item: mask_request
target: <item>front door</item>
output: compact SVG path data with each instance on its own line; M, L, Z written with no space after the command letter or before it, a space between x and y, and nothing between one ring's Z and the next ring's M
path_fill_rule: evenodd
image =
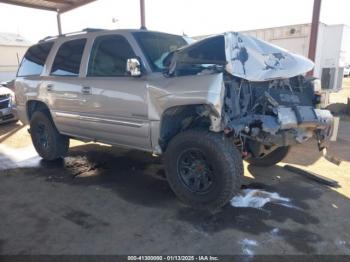
M135 58L136 56L127 39L120 35L104 35L96 38L93 43L87 68L87 75L83 83L82 98L84 106L84 112L81 116L82 131L86 137L102 142L138 148L148 150L151 148L147 101L147 93L145 77L131 77L126 71L126 63L128 58Z

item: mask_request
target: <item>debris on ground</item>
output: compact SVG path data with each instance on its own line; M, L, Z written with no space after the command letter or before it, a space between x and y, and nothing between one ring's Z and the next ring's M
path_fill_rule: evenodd
M307 170L302 169L289 165L285 165L284 167L285 169L294 173L302 175L308 178L323 184L333 187L339 187L339 186L338 182L334 180L323 176L310 171L305 171Z
M258 246L258 242L254 240L248 239L243 239L240 243L242 247L242 252L244 255L253 256L254 254L253 248Z
M280 229L279 228L276 228L272 229L270 233L271 233L272 236L276 236L279 235L280 231Z
M282 197L277 193L273 192L273 193L261 190L255 189L243 189L240 194L231 199L230 203L234 207L241 207L260 208L264 207L267 203L272 203L294 208L294 206L290 204L291 200L288 198Z

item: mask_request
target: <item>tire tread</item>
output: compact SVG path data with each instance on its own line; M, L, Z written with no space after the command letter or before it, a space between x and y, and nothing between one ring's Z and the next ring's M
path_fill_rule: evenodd
M168 179L171 187L175 193L182 201L191 205L192 207L202 209L215 209L224 206L240 189L242 182L244 169L243 168L243 164L241 154L233 143L221 133L215 133L203 130L189 130L179 134L170 141L168 148L165 154L165 163ZM223 160L224 166L222 166L222 172L224 174L226 181L217 199L209 203L205 203L198 201L194 198L190 199L184 194L180 184L176 183L171 183L172 179L168 175L174 175L173 170L171 170L172 153L177 144L186 143L186 141L196 140L200 139L202 144L204 143L206 148L213 151L216 156L220 156Z
M69 149L69 138L66 136L60 134L57 129L52 120L51 116L47 110L41 110L39 111L35 111L30 121L31 130L32 130L39 121L45 122L49 128L50 136L51 134L51 146L53 147L50 152L46 152L42 151L35 141L35 137L31 131L31 133L33 144L35 148L38 153L43 159L51 161L56 159L63 158L67 153Z

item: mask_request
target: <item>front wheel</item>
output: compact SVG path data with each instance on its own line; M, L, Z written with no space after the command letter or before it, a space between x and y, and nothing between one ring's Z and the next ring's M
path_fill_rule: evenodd
M174 137L169 144L164 156L167 178L171 188L179 198L185 203L195 208L204 209L216 209L226 204L240 189L242 183L243 173L243 166L241 154L232 142L222 134L198 130L190 130L181 133Z
M289 146L285 146L283 147L279 147L270 153L262 157L252 157L248 159L246 159L247 162L254 166L266 167L275 165L276 164L283 160L287 155L289 152L290 147Z
M48 160L55 160L61 158L65 156L69 148L69 138L65 136L60 134L57 130L50 117L48 113L41 111L36 111L33 115L30 122L30 132L33 144L37 152L43 159Z

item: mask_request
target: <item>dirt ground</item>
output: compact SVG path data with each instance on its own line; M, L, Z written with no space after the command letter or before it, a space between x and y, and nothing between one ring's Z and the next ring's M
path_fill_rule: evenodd
M69 156L63 160L51 163L40 160L32 146L26 127L18 123L7 124L0 127L0 254L244 254L248 255L267 254L341 254L350 255L350 121L348 116L340 115L341 119L338 140L330 145L329 154L344 161L338 166L330 163L318 152L314 141L295 147L284 162L269 168L258 168L245 164L245 179L242 194L250 190L274 194L285 200L278 202L269 201L261 207L234 207L229 204L216 213L211 213L193 210L180 203L170 189L165 179L161 161L141 152L121 150L105 145L72 141ZM338 181L340 187L332 188L283 169L286 163L309 170ZM344 97L350 94L350 80L346 79L344 90L331 96L332 103L345 103Z

